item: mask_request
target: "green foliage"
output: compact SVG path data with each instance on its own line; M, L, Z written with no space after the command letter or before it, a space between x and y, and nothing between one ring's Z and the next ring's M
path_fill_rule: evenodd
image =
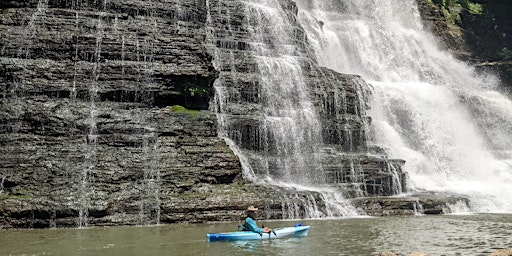
M472 2L469 0L427 0L428 3L436 5L440 9L444 16L449 22L454 23L457 21L460 21L460 14L462 10L464 10L474 15L479 15L483 14L484 8L482 4Z
M445 8L446 7L441 7L441 11L442 11L444 17L451 23L455 23L455 21L460 21L460 17L458 13L454 13L454 12L450 10Z
M471 14L479 15L483 14L483 6L481 4L468 2L468 4L466 8Z
M208 90L204 88L195 87L191 87L187 89L189 94L193 97L195 96L204 97L202 96L207 96L209 92L208 91Z
M500 51L499 56L505 61L512 61L512 51L505 47Z
M191 82L187 82L185 85L185 90L188 95L192 97L203 97L208 96L210 92L209 88L198 85Z

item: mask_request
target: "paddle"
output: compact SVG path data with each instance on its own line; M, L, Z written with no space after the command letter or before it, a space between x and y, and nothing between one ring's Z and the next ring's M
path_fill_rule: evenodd
M270 233L269 231L269 240L271 237L272 232L276 237L277 239L277 235L273 229L272 229ZM262 227L263 228L265 228L263 224Z

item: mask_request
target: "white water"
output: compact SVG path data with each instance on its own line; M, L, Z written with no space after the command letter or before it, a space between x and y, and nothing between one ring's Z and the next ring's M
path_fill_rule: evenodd
M473 68L455 59L447 52L442 50L432 34L422 24L415 0L298 0L300 21L307 32L308 40L313 47L320 64L340 72L359 74L373 85L372 112L373 142L387 148L391 157L407 160L405 170L409 172L409 188L413 190L432 190L465 194L470 197L473 211L495 212L512 211L512 202L509 198L512 193L512 100L497 90L500 81L490 75L478 75Z
M316 158L314 153L319 151L319 144L321 140L321 126L307 91L307 87L298 56L293 56L296 46L292 44L293 38L293 28L286 19L278 1L269 1L253 0L247 2L246 14L249 18L251 25L250 33L256 41L251 45L256 50L255 57L260 75L260 93L262 101L261 125L260 132L265 145L264 149L274 157L257 157L255 162L256 166L263 166L267 173L259 173L269 176L301 184L318 183L323 182L323 176L320 161Z
M272 186L295 189L305 192L305 197L283 198L283 217L290 219L309 217L314 218L327 217L352 216L357 215L357 211L341 194L338 190L325 183L325 173L318 155L322 139L320 122L311 100L300 62L305 56L298 53L298 46L293 44L294 36L293 26L286 18L286 14L279 1L271 0L252 0L247 2L246 14L253 26L252 37L258 41L252 46L256 51L255 56L259 71L261 96L264 102L261 121L263 129L261 135L271 156L263 154L258 156L253 163L259 170L266 169L268 173L256 173L255 176L265 175L265 182ZM317 193L325 204L325 213L319 210L313 195L307 193L313 191Z
M248 128L230 127L231 122L236 124L238 116L230 113L239 100L224 83L226 79L235 81L244 75L237 73L235 66L235 52L226 47L221 50L210 46L217 67L229 67L230 71L223 72L216 82L216 108L220 128L219 135L224 136L232 149L240 158L243 166L245 179L252 182L293 191L301 191L297 195L290 198L282 198L283 217L288 219L305 218L317 218L327 216L356 216L356 211L335 189L325 189L325 175L318 154L322 140L320 123L310 97L302 70L301 63L304 53L300 53L300 47L294 43L294 29L278 0L249 0L243 2L248 20L247 25L251 39L250 48L258 70L258 111L250 117L256 119L257 125ZM210 1L207 1L207 23L211 26L206 30L207 42L212 45L216 41L211 13ZM248 149L241 144L243 129L251 129L250 144L255 147ZM315 198L315 194L319 195L326 206L324 211L320 210ZM230 19L228 9L226 9L226 20ZM246 104L243 108L250 108L251 104ZM236 92L237 96L243 92ZM228 31L232 28L228 25Z
M98 144L97 140L99 135L97 126L98 106L99 79L101 72L101 60L102 44L104 33L103 14L98 15L96 22L96 39L93 70L91 80L89 84L89 133L87 136L87 140L86 167L81 170L80 175L80 180L78 204L79 209L78 226L82 228L88 226L89 210L91 207L91 199L94 192L94 186L91 185L93 179L91 175L94 171L98 162L97 148Z

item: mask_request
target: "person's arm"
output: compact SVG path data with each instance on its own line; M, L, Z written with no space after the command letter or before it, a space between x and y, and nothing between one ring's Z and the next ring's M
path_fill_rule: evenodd
M264 230L258 227L256 223L256 221L251 218L246 218L245 223L247 227L248 228L253 232L261 234L264 233Z

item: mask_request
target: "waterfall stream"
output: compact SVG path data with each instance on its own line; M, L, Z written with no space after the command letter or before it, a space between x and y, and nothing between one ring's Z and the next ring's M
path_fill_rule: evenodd
M136 198L133 202L133 209L138 208L137 216L129 216L124 212L120 214L121 218L134 218L139 225L159 224L161 212L160 163L160 149L158 136L155 132L155 121L153 115L143 114L137 108L126 112L117 112L110 109L109 103L102 99L109 81L105 81L105 71L113 67L108 63L119 62L121 77L120 82L122 90L127 90L116 96L121 101L130 101L122 98L130 94L125 78L128 72L134 72L132 83L139 84L133 94L133 100L140 104L150 106L155 102L150 90L154 88L155 56L156 47L154 38L149 35L138 37L128 34L123 34L118 31L119 26L117 16L110 7L110 1L104 0L95 7L90 10L83 6L84 2L76 2L75 19L76 30L83 33L78 36L74 50L75 57L72 83L70 98L74 101L81 102L77 95L81 90L87 89L89 110L87 115L88 131L84 163L76 167L77 171L76 177L71 177L75 183L76 205L78 212L77 223L79 227L89 226L89 221L101 206L102 200L106 196L101 187L103 177L98 174L104 167L102 162L105 158L106 146L106 139L104 117L112 115L122 116L126 120L131 120L132 124L137 127L133 134L134 138L134 145L132 154L144 159L135 167L141 172L140 179L133 183L122 187L122 196ZM90 32L81 24L84 14L91 12L95 17ZM116 41L120 42L121 47L118 59L107 60L113 52L112 46ZM145 18L154 25L147 28L148 32L156 34L158 29L156 19L148 14ZM87 49L88 31L94 39L94 48ZM89 58L81 61L80 56L90 56ZM109 170L112 176L116 171ZM88 68L93 69L88 73ZM85 77L82 82L80 77ZM120 156L125 152L119 152Z
M251 52L250 58L254 63L257 75L251 85L253 92L243 88L236 92L228 83L235 83L235 87L247 83L247 74L239 71L239 61L236 56L241 53L227 42L228 38L215 38L214 28L207 29L206 41L212 44L217 41L217 46L209 50L213 52L215 65L222 72L215 85L216 93L215 105L220 127L219 134L224 137L233 150L240 158L244 168L244 177L251 182L286 189L300 190L303 196L282 197L283 218L293 218L332 216L352 216L357 214L355 208L343 198L340 192L326 184L326 174L319 155L322 145L322 127L303 73L303 64L308 57L304 48L297 40L296 29L289 19L290 11L277 0L251 0L242 2L247 20L246 26L251 41L247 47ZM207 1L208 23L212 23L212 15L225 16L227 30L231 32L229 11L214 13L210 5L211 1ZM320 211L317 200L323 200L324 209ZM250 113L239 113L248 109ZM313 194L319 195L320 199L316 199ZM223 1L219 1L218 5L222 6Z
M349 0L298 0L300 22L305 29L320 64L339 72L359 74L372 85L371 114L372 118L373 142L387 148L389 156L406 160L405 170L410 174L409 186L414 190L428 190L464 194L471 198L472 211L512 211L512 204L508 197L512 192L512 100L498 90L499 80L490 74L479 74L470 66L457 60L441 48L431 32L422 24L416 1L373 0L369 1Z

